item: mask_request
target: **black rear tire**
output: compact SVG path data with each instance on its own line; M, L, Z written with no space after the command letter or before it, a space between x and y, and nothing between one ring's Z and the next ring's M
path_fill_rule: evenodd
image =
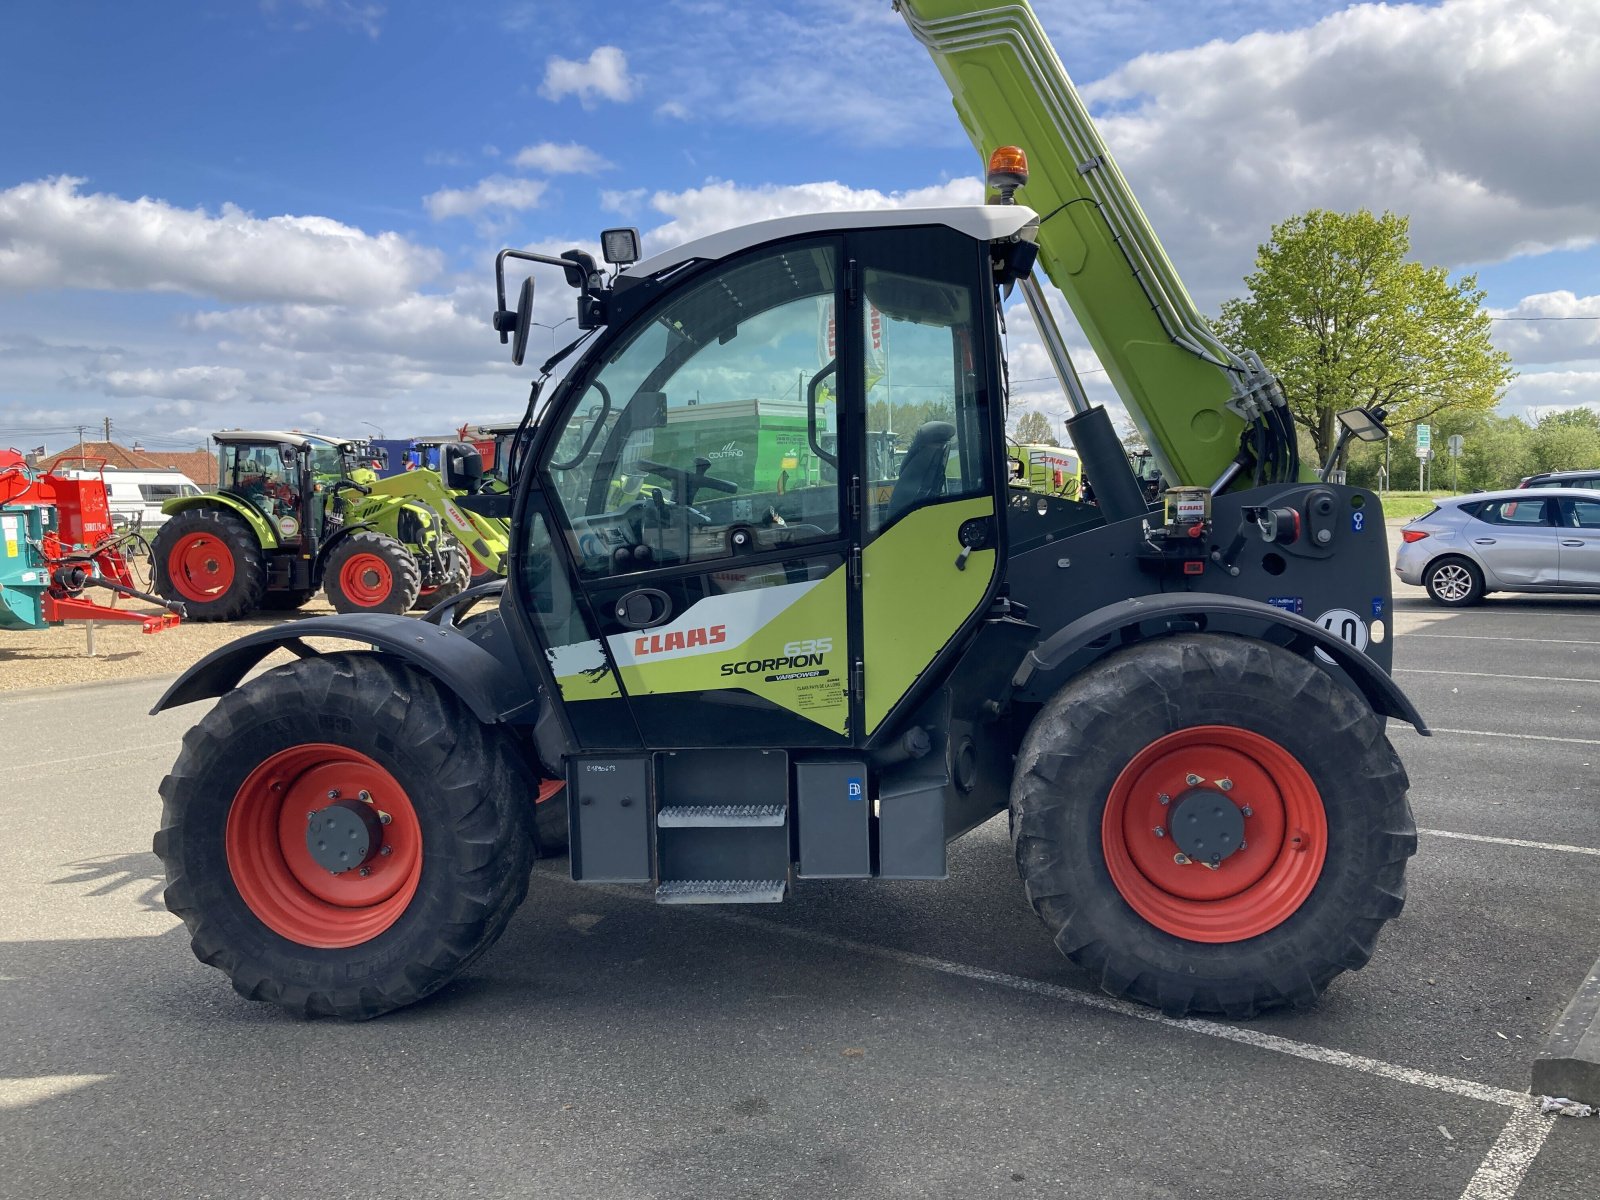
M338 613L369 612L404 614L415 604L421 587L421 574L415 558L401 542L387 535L370 530L360 530L346 536L329 554L323 568L323 588Z
M179 512L163 524L152 542L152 567L155 592L165 599L182 602L187 620L200 622L227 621L244 616L259 607L266 588L266 558L257 535L239 515L222 508L200 508ZM201 590L214 581L219 582L226 576L226 585L208 598Z
M1238 636L1193 635L1141 643L1101 660L1064 686L1038 714L1021 747L1011 797L1014 850L1029 900L1063 952L1109 993L1159 1007L1169 1015L1218 1014L1241 1019L1275 1007L1310 1005L1337 974L1363 966L1372 955L1380 928L1403 909L1405 862L1416 850L1416 833L1406 797L1407 775L1384 734L1384 724L1361 697L1314 665L1285 649ZM1143 750L1177 731L1202 726L1235 728L1265 739L1295 759L1316 789L1326 820L1325 859L1307 896L1271 929L1230 941L1200 941L1174 935L1142 916L1111 877L1102 822L1124 770ZM1172 837L1150 845L1175 850Z
M1473 561L1460 556L1445 556L1429 564L1423 574L1423 584L1433 602L1448 607L1468 607L1480 603L1486 594L1486 585L1482 571Z
M366 1019L418 1001L454 979L494 942L527 892L531 846L524 813L536 785L507 733L480 723L454 696L418 672L372 653L357 652L315 657L274 669L224 695L208 715L185 736L182 753L161 786L164 816L153 846L167 871L166 906L186 923L198 959L227 973L239 994L302 1014ZM306 945L276 931L243 899L224 839L229 817L253 771L275 755L309 744L330 744L367 756L394 777L414 808L425 852L415 892L392 924L366 941L335 950Z

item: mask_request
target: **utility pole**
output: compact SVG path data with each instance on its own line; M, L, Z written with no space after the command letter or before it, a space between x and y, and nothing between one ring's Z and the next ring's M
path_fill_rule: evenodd
M78 437L77 451L80 459L80 466L85 446L84 436L87 427L81 424L76 426Z
M108 443L111 441L112 422L110 416L103 417L104 431L104 441Z

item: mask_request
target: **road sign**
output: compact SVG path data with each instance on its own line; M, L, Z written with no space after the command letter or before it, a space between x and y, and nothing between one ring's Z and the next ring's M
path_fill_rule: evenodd
M1415 451L1418 458L1431 458L1431 427L1426 424L1417 424L1416 429L1416 440Z
M1459 458L1462 453L1464 439L1462 435L1459 434L1455 435L1451 435L1448 440L1448 453L1451 458Z

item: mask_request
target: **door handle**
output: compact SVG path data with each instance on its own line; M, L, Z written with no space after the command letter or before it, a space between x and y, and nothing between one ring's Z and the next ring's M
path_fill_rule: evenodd
M1561 539L1561 545L1568 547L1582 547L1588 544L1587 541L1580 539Z
M650 587L629 592L617 601L614 611L617 621L626 628L638 629L660 624L670 616L672 608L671 598L664 592Z
M1481 545L1492 545L1496 543L1496 539L1490 538L1478 538L1474 540L1474 544Z

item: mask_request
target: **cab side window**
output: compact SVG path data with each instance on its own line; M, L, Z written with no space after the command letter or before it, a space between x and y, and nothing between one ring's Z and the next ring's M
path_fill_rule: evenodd
M1600 530L1600 501L1575 499L1563 502L1565 525L1575 528Z
M755 253L724 267L671 301L589 379L569 412L547 471L564 511L584 574L601 577L836 538L840 532L838 485L827 438L836 431L837 369L830 329L838 276L837 254L830 244Z

